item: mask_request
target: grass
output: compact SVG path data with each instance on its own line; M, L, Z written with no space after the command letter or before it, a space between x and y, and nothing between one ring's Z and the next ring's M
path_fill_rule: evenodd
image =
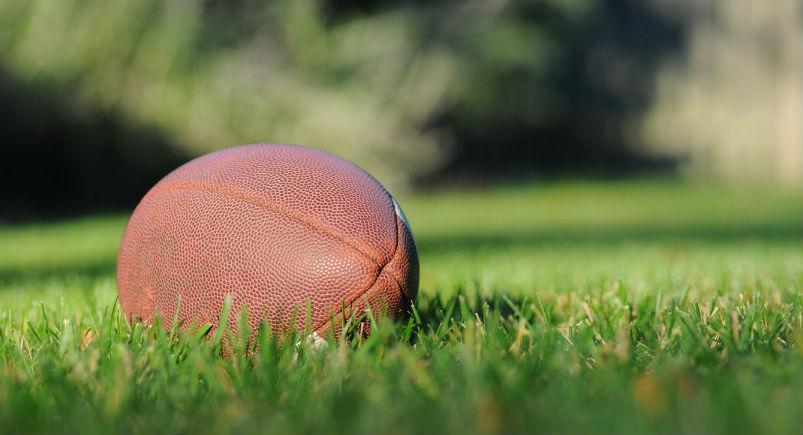
M636 182L568 182L468 191L446 191L402 198L421 250L422 282L416 315L408 324L382 324L368 340L330 343L323 351L289 339L280 344L263 330L258 337L259 349L250 357L220 358L218 340L127 325L115 307L114 258L125 217L113 216L0 228L0 433L276 433L299 432L393 433L799 433L803 423L803 321L803 195L794 192L733 190L658 180Z

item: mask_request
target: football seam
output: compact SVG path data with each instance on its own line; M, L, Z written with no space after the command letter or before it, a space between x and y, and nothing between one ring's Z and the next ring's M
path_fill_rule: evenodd
M400 292L406 295L395 275L387 269L387 266L392 263L399 251L399 246L401 242L399 235L399 220L394 211L394 215L395 229L394 227L395 241L394 248L386 263L382 265L371 284L356 293L348 303L344 302L342 307L350 307L355 304L358 300L369 294L379 280L383 273L387 272L390 276L398 288ZM312 328L315 333L322 332L333 317L341 315L345 318L345 313L340 310L322 321L320 325Z
M379 279L385 271L384 267L377 275L373 282L363 290L357 293L349 303L343 303L344 307L351 307L361 299L370 295L372 291L379 281ZM323 321L317 327L313 327L312 331L319 334L327 330L331 320L340 316L342 316L344 322L346 313L341 309ZM399 289L400 293L404 293L399 285L397 280L392 274L388 272L394 283ZM356 310L352 310L353 313L365 307L359 306Z
M263 207L309 227L341 242L373 263L379 270L377 278L386 264L382 265L380 260L366 249L361 242L346 237L297 212L292 211L273 202L256 196L246 191L213 184L195 183L172 183L164 186L156 186L149 192L148 196L162 192L181 190L192 190L219 193ZM392 259L398 246L398 221L394 219L395 230L394 234L397 240L394 246L393 254L389 256L388 262Z
M400 235L400 228L399 223L400 219L405 227L405 231L409 231L409 230L400 215L397 214L395 219L396 225L396 243L393 254L385 265L380 272L380 274L386 270L387 265L391 263L395 258L400 244L403 243L403 239ZM388 274L393 279L399 290L405 297L409 298L409 296L401 284L401 279L394 273L390 270L387 270Z

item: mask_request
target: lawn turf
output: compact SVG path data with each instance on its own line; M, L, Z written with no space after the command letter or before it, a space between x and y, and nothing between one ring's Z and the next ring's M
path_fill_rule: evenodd
M669 180L644 180L624 182L560 182L473 190L458 189L401 197L419 245L422 269L421 291L413 320L397 325L381 324L370 338L313 349L302 340L286 339L280 344L264 330L257 335L258 349L250 356L219 357L220 339L127 325L115 305L114 260L125 216L104 216L0 228L0 433L292 433L296 432L395 433L800 433L803 423L803 312L803 194L792 192L691 185Z

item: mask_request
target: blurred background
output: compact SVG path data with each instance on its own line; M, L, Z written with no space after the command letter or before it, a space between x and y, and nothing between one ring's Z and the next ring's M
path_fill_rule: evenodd
M554 433L679 433L801 433L803 306L803 0L0 0L0 433L31 433L54 422L65 432L147 431L152 425L246 432L308 420L296 429L325 431L355 420L353 432L374 431L383 417L403 431L415 426L494 433L534 427ZM214 150L254 142L299 143L331 151L363 166L391 190L409 217L421 261L419 347L369 345L349 356L339 350L319 366L272 364L269 357L252 379L197 356L116 326L116 258L124 228L136 204L154 183L185 161ZM211 427L192 416L219 404ZM283 377L285 367L311 367ZM355 418L343 405L361 403ZM293 385L308 385L305 396Z
M150 186L178 164L202 153L242 143L277 142L309 144L356 161L397 192L425 190L444 185L472 186L571 177L602 179L659 175L738 186L753 185L795 189L803 186L803 7L799 0L458 0L332 0L0 0L0 129L3 151L0 161L0 220L15 220L131 209Z

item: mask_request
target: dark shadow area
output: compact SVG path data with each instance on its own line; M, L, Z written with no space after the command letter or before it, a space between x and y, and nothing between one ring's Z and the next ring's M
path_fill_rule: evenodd
M120 112L109 109L89 109L77 103L68 86L46 86L17 79L0 67L0 104L3 114L0 118L0 137L4 138L0 162L0 220L5 221L31 218L56 218L92 212L130 210L154 183L185 160L168 138L155 129L132 123Z

